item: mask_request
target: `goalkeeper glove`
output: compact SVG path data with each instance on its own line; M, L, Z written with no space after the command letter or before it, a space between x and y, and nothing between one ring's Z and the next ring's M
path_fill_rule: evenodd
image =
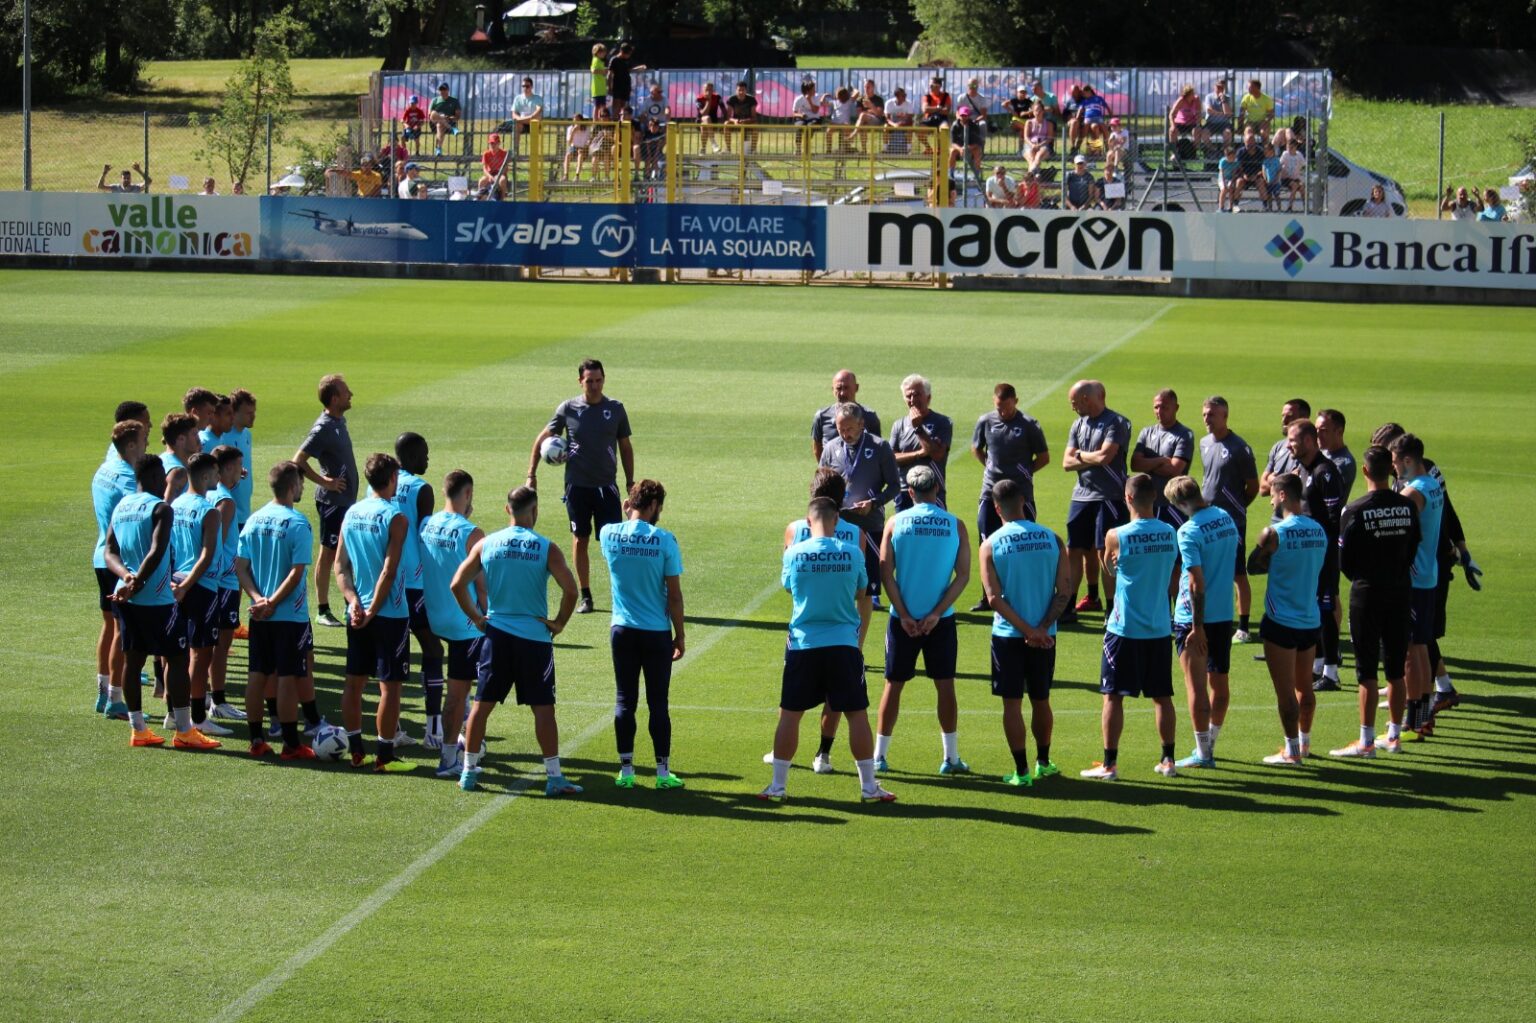
M1467 583L1475 591L1481 591L1481 584L1479 577L1484 573L1470 555L1470 550L1462 549L1459 553L1459 561L1463 569Z

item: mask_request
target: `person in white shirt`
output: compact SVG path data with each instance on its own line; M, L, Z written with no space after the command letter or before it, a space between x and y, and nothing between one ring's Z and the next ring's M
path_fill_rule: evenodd
M1454 190L1448 185L1440 204L1440 212L1449 214L1453 220L1475 220L1483 207L1475 189L1470 190L1464 186Z
M1377 184L1371 188L1370 197L1361 209L1358 216L1372 218L1391 218L1396 215L1391 206L1386 200L1383 186Z
M1018 196L1017 183L1007 174L1005 165L1000 164L995 167L993 176L987 179L985 191L987 206L994 208L1010 208L1018 205Z
M1280 157L1279 186L1286 191L1287 211L1292 211L1296 200L1300 199L1305 207L1305 175L1306 163L1304 155L1300 152L1295 138L1291 136L1286 143L1284 152Z
M410 199L416 197L415 190L420 178L420 168L418 164L411 162L406 164L404 177L399 181L397 194L400 199Z
M573 180L571 173L571 162L575 159L575 179L580 179L584 161L588 158L592 133L583 115L577 113L566 132L566 148L562 165L562 179L568 181Z

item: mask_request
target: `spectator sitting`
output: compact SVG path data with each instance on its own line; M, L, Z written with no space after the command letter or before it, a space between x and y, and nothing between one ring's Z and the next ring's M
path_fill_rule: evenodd
M1245 130L1244 144L1238 151L1239 175L1234 203L1235 207L1249 187L1254 187L1258 192L1261 200L1267 208L1269 195L1264 173L1264 150L1260 143L1256 132L1251 127Z
M999 164L994 169L994 174L986 180L985 197L987 206L993 208L1013 208L1019 205L1018 185L1007 173L1005 165Z
M1026 86L1020 85L1016 91L1015 96L1007 101L1006 106L1010 119L1010 125L1020 142L1020 155L1025 157L1027 149L1027 130L1031 117L1034 103Z
M851 151L851 140L853 136L853 127L857 119L858 107L850 89L845 86L839 88L835 94L824 94L823 103L829 105L830 109L828 136L828 151L847 152Z
M415 141L420 138L423 126L427 118L427 114L421 105L421 98L416 95L411 95L401 117L401 124L400 137L406 141Z
M1309 153L1309 146L1307 134L1307 119L1302 116L1295 116L1289 127L1282 127L1274 132L1274 142L1278 151L1282 151L1291 140L1295 140L1299 151L1304 158Z
M1454 221L1475 220L1483 207L1475 189L1470 191L1464 186L1453 190L1453 186L1448 186L1439 206L1440 212L1449 214Z
M1042 101L1036 99L1032 106L1032 115L1025 129L1025 148L1023 154L1030 172L1037 172L1042 161L1054 159L1054 146L1055 128L1049 117L1048 110Z
M458 123L461 111L459 100L451 95L448 82L441 82L438 87L438 95L429 106L429 120L433 126L435 142L435 155L441 156L445 136L459 134ZM409 194L402 194L402 198L409 198Z
M747 81L739 81L734 94L725 100L728 113L727 124L733 126L750 126L757 122L757 98L750 93ZM743 146L745 151L756 151L757 131L750 127L744 127L742 131L744 138ZM727 151L730 145L730 136L727 134Z
M202 191L197 194L204 196L218 196L215 179L211 176L204 179Z
M1019 186L1017 205L1022 208L1039 208L1041 200L1040 188L1038 176L1034 170L1025 171L1023 179Z
M96 187L99 191L115 193L148 193L152 181L144 172L138 162L134 162L131 166L131 170L126 169L121 172L121 179L119 183L108 184L106 178L111 169L111 164L104 165ZM140 175L141 183L137 184L133 183L132 175L135 171Z
M1073 161L1073 170L1066 175L1063 187L1063 205L1066 210L1080 211L1095 208L1098 202L1098 187L1083 155L1077 154Z
M1047 117L1058 130L1062 126L1060 105L1056 95L1045 87L1041 80L1035 78L1030 85L1030 91L1032 99L1039 102L1044 106Z
M654 180L659 179L661 175L660 163L664 147L665 135L665 126L656 118L652 117L645 120L640 143L643 174L646 178Z
M891 99L886 101L884 111L888 137L887 152L904 154L910 151L910 129L915 125L915 111L903 87L897 85Z
M566 181L579 180L584 163L588 159L591 141L591 130L583 115L578 113L574 116L572 124L567 127L565 142L565 151L562 163L562 179ZM570 172L573 157L575 161L574 175Z
M1096 208L1107 210L1124 210L1126 185L1120 178L1117 164L1112 162L1106 162L1103 178L1099 185L1099 201Z
M1181 139L1190 139L1197 144L1202 141L1200 122L1200 101L1193 84L1185 84L1179 96L1169 108L1167 140L1171 143L1177 145ZM1179 156L1183 158L1183 151L1179 149Z
M826 112L822 103L815 95L816 84L814 80L807 78L801 82L800 94L793 103L791 113L793 123L802 126L822 125L826 119Z
M1224 149L1224 154L1218 163L1218 179L1219 193L1218 210L1236 212L1238 189L1238 184L1241 179L1240 167L1235 146L1228 142Z
M922 99L920 125L930 128L943 128L950 124L953 117L953 104L950 94L943 89L943 77L935 76L931 79L929 90ZM931 152L925 135L924 140L925 151Z
M409 199L417 197L414 193L416 185L425 183L420 182L420 166L414 162L407 162L404 168L404 174L399 183L397 191L398 197L402 199Z
M501 134L493 132L487 137L487 149L482 152L482 174L477 183L477 189L489 196L493 191L497 199L507 198L508 184L505 174L509 151L502 146Z
M1262 91L1262 82L1257 78L1250 80L1248 88L1240 103L1238 129L1243 130L1249 127L1268 131L1272 124L1275 114L1275 101Z
M854 97L862 103L872 101L878 107L883 109L884 99L878 92L875 80L866 78Z
M1082 105L1084 94L1082 85L1074 85L1067 101L1062 108L1062 117L1066 130L1069 153L1076 154L1080 148L1082 129Z
M964 154L967 170L979 177L984 141L984 135L978 124L973 119L970 107L962 105L958 111L958 119L950 126L950 136L951 144L947 169L953 174L958 159Z
M1369 198L1359 211L1358 216L1370 218L1391 218L1396 215L1392 207L1386 200L1384 188L1380 184L1372 186Z
M1225 79L1220 79L1215 83L1213 91L1205 97L1205 140L1214 142L1223 147L1233 142L1233 104L1227 92L1227 83Z
M1109 129L1106 139L1106 164L1118 167L1125 160L1129 142L1128 132L1121 126L1121 121L1117 116L1109 119Z
M594 181L599 181L612 176L615 170L615 138L609 108L606 104L600 104L595 108L594 127L590 143L590 154Z
M513 146L520 148L521 138L529 134L544 113L544 98L534 91L534 83L532 77L523 77L521 84L521 93L513 99L511 106L511 118L516 127L516 139Z
M1502 222L1508 220L1507 210L1497 190L1489 188L1484 191L1482 207L1477 214L1476 219L1481 222Z
M1106 145L1106 123L1110 112L1107 102L1094 89L1091 85L1083 85L1082 90L1082 100L1079 108L1082 127L1077 142L1082 143Z
M1305 182L1306 160L1300 150L1295 136L1291 135L1287 140L1284 151L1279 158L1279 186L1286 191L1287 211L1293 211L1295 199L1300 198L1305 206Z
M646 99L641 103L638 113L638 119L643 122L655 120L664 126L671 118L672 114L665 98L662 87L659 83L650 85Z
M862 149L867 154L870 150L870 135L868 130L883 129L885 122L883 105L875 102L876 98L865 96L860 101L860 107L855 124L855 131L862 137Z
M718 130L715 126L724 124L728 118L725 104L717 92L713 82L706 82L701 93L695 98L699 125L699 152L704 152L707 143L716 152L720 151L720 143L713 137Z
M980 92L980 78L972 77L967 82L967 88L965 93L958 102L971 108L973 120L980 129L982 144L984 148L989 129L989 118L991 110L991 100Z

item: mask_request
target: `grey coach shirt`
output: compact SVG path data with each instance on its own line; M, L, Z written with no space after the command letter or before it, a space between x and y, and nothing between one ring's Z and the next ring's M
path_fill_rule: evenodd
M1031 467L1036 455L1049 449L1039 422L1021 411L1016 411L1012 419L1004 420L995 409L980 416L973 431L971 446L984 454L986 459L983 472L981 500L990 500L991 486L1003 479L1011 479L1020 486L1026 505L1034 508L1033 473Z
M916 427L909 416L903 416L894 424L889 443L893 452L913 452L921 450L916 436L919 431L930 441L943 444L947 452L952 445L953 424L950 418L930 410ZM939 503L944 505L947 492L945 484L947 457L942 461L928 459L913 463L909 468L928 464L936 473L940 484L938 494Z
M1107 501L1123 503L1131 425L1128 419L1116 412L1107 408L1094 417L1080 416L1069 429L1068 446L1083 452L1096 452L1109 443L1118 444L1118 453L1108 465L1090 467L1080 471L1071 496L1072 501Z
M1228 512L1233 517L1241 535L1246 533L1247 507L1244 502L1245 484L1259 477L1251 447L1236 433L1230 432L1221 441L1209 434L1201 438L1200 450L1203 469L1202 494L1207 502Z
M837 437L835 421L836 404L819 409L813 418L812 439L818 439L825 445ZM876 412L860 404L863 411L865 431L866 435L883 436L880 419Z
M315 422L310 432L301 445L301 449L317 462L323 475L342 480L345 484L345 490L336 492L320 487L316 487L315 500L317 504L347 507L357 501L359 475L345 417L334 417L325 411Z
M565 486L603 487L616 485L618 441L632 435L625 408L621 402L605 397L595 405L578 396L560 403L545 429L554 434L568 437L568 459L565 464Z

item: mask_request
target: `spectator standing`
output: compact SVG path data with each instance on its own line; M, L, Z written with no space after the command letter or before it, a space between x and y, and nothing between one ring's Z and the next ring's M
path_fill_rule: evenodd
M442 81L438 87L438 95L431 103L429 109L429 118L434 130L435 148L435 155L441 156L445 137L459 135L458 122L461 112L461 106L458 100L450 94L450 84Z
M205 178L203 184L202 191L197 194L207 196L218 196L215 179L211 176Z
M734 94L725 100L728 115L726 123L731 126L749 126L757 123L757 98L750 92L746 81L739 81ZM756 151L757 133L752 127L743 127L742 131L744 151ZM729 150L730 135L727 134L727 150Z
M632 76L634 72L647 70L646 65L634 64L634 49L632 43L625 41L620 44L616 52L609 60L607 70L607 85L610 109L620 110L629 104L632 96L633 86Z
M1453 220L1476 220L1483 207L1475 189L1470 191L1464 186L1453 190L1452 186L1447 186L1445 194L1442 198L1439 207L1441 214L1448 213Z
M606 106L608 95L607 63L608 51L604 43L596 43L592 48L592 57L590 66L592 113L596 120L598 108Z
M1386 200L1384 188L1380 184L1372 186L1368 200L1362 205L1358 217L1390 219L1396 215L1391 205Z
M138 162L134 162L130 169L126 169L121 172L121 179L119 183L108 184L106 178L111 169L110 163L104 166L97 184L97 190L104 192L133 194L140 193L147 193L153 180L144 172ZM140 184L135 184L132 179L132 175L136 172L140 177Z
M1264 146L1263 174L1267 194L1264 205L1266 210L1274 209L1278 204L1278 198L1280 187L1280 158L1276 155L1275 146L1271 143Z
M369 156L364 156L360 167L355 169L345 166L327 168L326 175L328 184L344 179L355 187L357 197L378 197L381 193L384 182L383 176L375 167L373 159Z
M1497 191L1493 187L1485 190L1482 207L1477 214L1476 219L1481 222L1500 222L1508 220L1507 211Z
M1219 192L1218 211L1236 212L1241 176L1236 147L1229 143L1225 146L1223 155L1218 162L1218 184Z

